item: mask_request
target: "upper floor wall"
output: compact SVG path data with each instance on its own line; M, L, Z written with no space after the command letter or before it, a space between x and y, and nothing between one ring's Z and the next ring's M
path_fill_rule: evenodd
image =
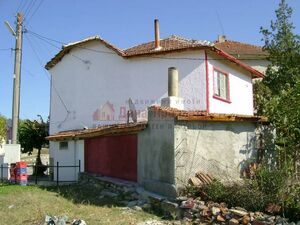
M114 52L98 42L87 44L84 48L75 48L50 70L52 80L51 89L50 126L50 134L63 130L78 129L85 127L94 127L100 124L107 124L123 122L127 121L128 99L131 98L138 112L138 121L147 120L147 107L154 104L160 104L160 99L167 96L168 80L168 67L176 67L179 72L179 94L184 100L185 109L190 110L206 110L206 90L205 72L204 51L200 50L181 53L168 54L157 57L140 57L125 59L115 54Z
M250 73L240 69L241 68L227 61L212 53L208 53L207 57L208 59L208 97L207 101L208 107L208 111L211 113L221 113L232 114L249 115L253 115L253 94L252 77ZM218 91L222 92L224 93L218 93ZM223 88L225 90L220 90Z
M223 113L253 115L253 102L251 74L225 59L210 52L206 58L204 50L193 50L175 53L164 54L153 56L125 58L121 57L101 43L97 42L91 42L83 47L76 47L63 57L61 61L50 69L51 77L50 134L65 130L78 129L94 127L99 125L126 122L129 108L128 99L132 99L138 114L138 121L147 120L147 107L154 104L160 104L161 99L167 96L167 72L169 67L176 67L179 72L179 95L183 98L185 110L206 110L213 113ZM222 99L215 95L216 84L223 81L214 79L215 70L225 74L228 79L227 91L228 99Z

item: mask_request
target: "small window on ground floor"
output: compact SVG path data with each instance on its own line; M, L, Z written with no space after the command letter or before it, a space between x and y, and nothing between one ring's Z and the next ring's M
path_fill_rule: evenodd
M67 150L68 148L68 142L66 141L62 141L60 142L59 143L59 150Z

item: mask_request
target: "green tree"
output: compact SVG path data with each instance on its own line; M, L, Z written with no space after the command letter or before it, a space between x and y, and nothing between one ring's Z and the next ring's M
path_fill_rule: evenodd
M1 145L1 141L6 138L7 129L6 126L6 118L2 115L0 113L0 143Z
M37 173L42 174L44 169L42 164L41 157L41 151L42 147L46 144L48 144L48 141L44 137L48 136L48 132L49 122L45 122L41 116L37 116L40 118L37 120L25 120L20 123L18 132L19 134L19 144L20 142L22 148L22 152L25 153L31 154L34 148L38 150L38 152L36 160L36 165L38 165L40 169L38 169Z
M274 94L280 94L281 91L287 88L293 87L297 81L300 77L300 41L299 36L293 33L294 27L291 21L292 12L292 8L288 6L285 0L281 0L279 7L276 11L276 20L271 22L270 30L268 29L261 28L261 32L264 38L263 39L265 43L264 48L269 54L268 60L270 61L271 65L267 68L266 77L263 81L272 92Z
M278 8L276 11L276 20L271 22L270 30L261 28L265 43L264 48L269 54L269 58L270 64L267 69L265 80L255 83L255 89L256 105L258 114L265 115L269 117L271 124L276 128L276 149L278 164L281 168L288 167L293 173L297 168L297 162L299 162L300 136L300 51L300 41L299 36L293 33L294 27L291 21L292 12L292 8L288 6L285 0L281 0Z

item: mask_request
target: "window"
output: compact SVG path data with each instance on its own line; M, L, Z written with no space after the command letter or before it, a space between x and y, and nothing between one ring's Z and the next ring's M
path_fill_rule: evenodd
M214 69L214 98L228 102L230 102L229 85L229 83L228 74L225 73L218 70Z
M67 150L68 148L68 142L66 141L61 141L63 142L59 142L59 150Z

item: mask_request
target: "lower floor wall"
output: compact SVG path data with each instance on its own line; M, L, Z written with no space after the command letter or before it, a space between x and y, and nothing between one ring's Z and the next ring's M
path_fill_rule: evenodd
M68 149L59 149L59 142L50 142L50 154L53 159L53 163L59 162L62 165L77 165L79 160L81 160L81 172L93 173L122 179L136 182L146 190L170 197L175 197L181 189L187 185L189 178L194 176L199 171L210 174L214 177L227 181L236 180L240 179L241 172L248 163L256 160L257 152L257 124L250 122L237 122L189 121L185 122L175 121L174 118L161 118L157 120L151 118L151 113L147 128L136 135L129 135L101 137L83 140L72 140L68 142ZM78 169L70 168L64 168L59 171L59 180L70 180L77 179L78 173ZM54 178L58 175L54 172Z
M74 181L78 180L78 173L80 168L80 172L84 172L84 140L71 140L62 142L68 142L67 147L60 148L60 142L54 141L50 141L49 145L50 163L51 166L54 166L54 168L51 168L51 172L55 181L58 179L60 181ZM57 165L60 166L57 171ZM80 167L78 166L80 161Z
M176 148L174 149L176 157L175 158L175 183L177 188L184 187L187 183L189 178L194 177L196 173L200 171L206 173L210 174L214 177L224 181L230 181L240 179L243 169L251 162L256 161L257 153L257 133L256 124L251 122L219 122L197 121L189 121L187 122L177 122L174 129L175 131L175 136L174 140Z
M232 181L241 179L241 173L246 166L251 162L255 162L257 155L257 124L252 122L244 122L228 121L224 122L206 121L173 121L168 118L160 118L156 120L154 119L148 121L148 127L139 133L138 166L138 178L139 184L148 190L170 197L175 197L188 183L189 178L194 177L196 172L208 173L214 177L224 181Z

